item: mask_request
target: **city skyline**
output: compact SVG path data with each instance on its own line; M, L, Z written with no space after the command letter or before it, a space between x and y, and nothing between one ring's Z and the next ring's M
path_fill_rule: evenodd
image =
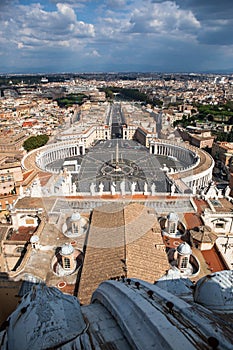
M232 60L233 56L232 22L233 4L230 0L224 0L220 2L213 0L204 2L200 0L174 1L152 0L114 0L96 1L82 0L78 2L74 0L68 0L61 3L55 0L2 0L0 6L0 16L1 30L0 48L1 64L0 73L44 73L67 72L120 72L133 71L146 72L150 71L165 72L233 72Z

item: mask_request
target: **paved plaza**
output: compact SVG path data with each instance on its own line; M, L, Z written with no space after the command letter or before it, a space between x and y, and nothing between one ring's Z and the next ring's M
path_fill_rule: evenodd
M103 191L107 192L111 191L111 185L114 184L116 192L122 192L122 182L124 182L124 188L126 192L131 192L133 182L135 192L141 192L145 191L145 182L149 192L154 185L156 193L165 193L170 191L170 183L163 169L165 164L168 168L181 169L189 165L167 156L153 155L149 153L148 149L135 141L118 139L111 139L113 140L100 141L82 157L76 157L80 165L80 169L79 173L73 175L73 180L76 184L78 192L90 192L91 185L98 193L100 184L103 184ZM54 162L53 166L61 169L65 160ZM118 163L118 168L116 171L116 159ZM69 157L69 160L74 159Z
M147 183L149 192L152 185L155 185L156 192L166 192L170 191L170 183L166 176L165 172L160 169L164 167L164 163L169 168L171 167L175 169L183 168L186 164L182 164L178 161L168 157L162 156L151 155L147 148L132 140L112 139L114 140L103 141L99 143L89 151L89 152L83 159L76 183L77 187L80 192L88 192L92 183L96 185L97 192L101 182L104 187L104 191L111 191L111 183L115 184L116 191L121 191L121 183L125 182L125 192L131 192L131 187L134 182L135 184L135 192L143 192L144 190L145 183ZM118 170L115 169L116 159L118 157ZM118 143L118 156L116 153Z

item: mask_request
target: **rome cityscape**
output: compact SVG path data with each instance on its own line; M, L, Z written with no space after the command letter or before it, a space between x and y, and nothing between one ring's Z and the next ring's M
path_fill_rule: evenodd
M47 64L38 66L38 57L27 67L20 56L16 64L4 59L0 74L0 286L0 348L4 350L49 349L116 349L120 350L185 349L232 349L233 293L233 70L225 61L222 65L190 67L171 66L167 63L159 68L148 64L136 65L137 57L134 64L105 66L98 64L100 48L95 52L96 64L87 58L87 68L81 65L75 69L72 65L63 70L55 60L53 69ZM103 2L103 10L120 21L124 13L131 13L131 31L143 23L143 18L160 18L159 31L164 32L167 17L170 22L173 11L179 16L180 30L191 35L189 29L205 24L205 10L218 23L215 16L223 14L218 6L207 1L202 10L197 0L189 7L178 1L145 1L148 7L140 7L137 1L114 0ZM14 4L16 13L20 14L31 31L28 37L33 38L33 27L25 13L30 10L32 17L40 16L52 25L54 20L61 29L63 20L69 29L71 22L79 26L78 34L90 44L88 37L98 37L101 31L91 14L100 13L101 7L85 1L45 2L4 1L0 7L5 16L5 27ZM26 39L23 35L17 49L27 51ZM46 40L55 33L55 24L52 32L46 36ZM99 16L108 23L106 13ZM78 19L77 10L83 17L83 22Z

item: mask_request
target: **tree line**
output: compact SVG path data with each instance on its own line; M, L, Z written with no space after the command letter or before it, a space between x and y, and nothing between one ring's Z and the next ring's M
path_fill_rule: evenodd
M24 141L23 146L26 151L30 151L34 149L38 148L45 145L48 141L49 140L49 136L45 134L41 134L43 135L33 136L29 137L28 139Z
M58 104L59 107L69 107L75 104L81 105L87 98L88 97L84 94L80 93L76 94L70 94L64 97L58 98L56 100Z
M153 100L145 93L141 92L137 89L129 88L109 87L105 88L101 88L100 90L105 92L107 98L112 99L114 98L114 94L118 94L120 98L124 100L135 101L139 101L146 104L157 105L161 106L163 102L158 99L153 99Z

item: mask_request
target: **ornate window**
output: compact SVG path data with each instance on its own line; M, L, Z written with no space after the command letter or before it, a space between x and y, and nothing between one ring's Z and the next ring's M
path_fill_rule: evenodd
M189 261L188 257L183 257L182 259L180 268L184 268L182 269L187 268L188 264L188 259Z

